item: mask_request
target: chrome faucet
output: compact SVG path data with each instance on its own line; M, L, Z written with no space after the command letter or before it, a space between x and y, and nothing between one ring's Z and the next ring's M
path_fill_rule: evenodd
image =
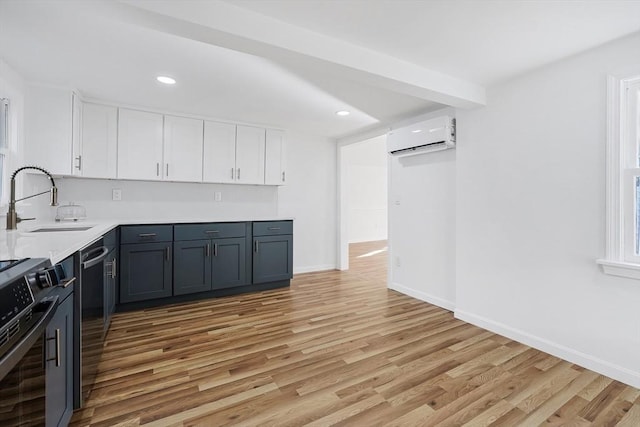
M34 218L19 218L17 214L15 206L16 202L24 200L47 193L50 193L50 206L57 206L57 188L51 174L44 169L36 166L25 166L18 169L12 174L10 182L10 199L7 217L6 230L13 230L17 228L17 224L22 221L36 219ZM40 171L47 175L51 182L52 186L49 190L42 192L18 199L15 198L15 178L18 173L27 169L31 169Z

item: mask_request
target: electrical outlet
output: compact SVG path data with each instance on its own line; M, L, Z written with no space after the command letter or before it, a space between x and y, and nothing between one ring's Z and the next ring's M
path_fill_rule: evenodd
M400 267L401 265L400 257L398 256L396 256L395 259L395 263L396 267Z
M222 200L222 196L221 192L218 191L214 193L214 201L219 202L223 201Z
M112 200L115 201L121 201L122 199L122 194L121 189L113 189L112 192Z

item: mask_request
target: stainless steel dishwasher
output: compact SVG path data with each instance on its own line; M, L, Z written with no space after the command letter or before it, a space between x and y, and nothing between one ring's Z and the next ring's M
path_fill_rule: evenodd
M99 239L79 252L79 271L77 275L79 278L81 323L80 328L80 355L79 366L77 370L78 378L75 389L79 391L76 397L76 407L82 407L89 395L95 379L97 368L102 352L105 332L104 297L105 273L105 263L109 250L103 243L103 239Z

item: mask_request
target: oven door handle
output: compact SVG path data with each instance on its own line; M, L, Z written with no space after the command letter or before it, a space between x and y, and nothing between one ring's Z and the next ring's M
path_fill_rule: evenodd
M103 261L106 257L109 251L108 247L102 246L103 247L96 248L90 251L84 256L85 260L81 264L83 269L87 269L96 265Z
M30 330L0 361L0 381L16 366L29 350L43 334L44 331L49 322L54 316L58 303L58 297L56 296L49 300L49 306L44 314L41 318Z

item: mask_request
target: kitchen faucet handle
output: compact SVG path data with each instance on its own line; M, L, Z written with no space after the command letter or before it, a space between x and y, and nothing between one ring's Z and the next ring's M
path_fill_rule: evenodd
M17 217L17 218L16 222L18 223L24 221L33 220L37 219L35 217L29 218L23 218Z

